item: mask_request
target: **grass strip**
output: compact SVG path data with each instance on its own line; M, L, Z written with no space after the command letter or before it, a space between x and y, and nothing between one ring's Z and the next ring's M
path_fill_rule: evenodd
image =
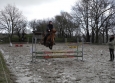
M7 66L5 61L1 52L0 53L0 83L17 83L15 81L15 77L14 76L10 71Z

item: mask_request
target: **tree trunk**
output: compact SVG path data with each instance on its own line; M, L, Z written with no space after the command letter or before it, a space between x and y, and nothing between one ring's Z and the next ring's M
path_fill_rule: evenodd
M106 27L106 44L108 41L108 29Z
M99 42L98 38L99 34L98 36L99 32L98 25L98 16L96 15L95 23L96 27L96 39L95 43L98 43Z
M87 30L86 37L86 39L87 37L86 42L90 42L90 39L89 30Z
M9 35L9 44L11 41L11 39Z
M99 36L98 34L99 32L98 28L96 31L96 39L95 43L98 43L99 42L98 38L99 39L98 35Z
M95 33L94 35L94 30L92 28L92 40L91 38L92 42L93 43L94 43Z
M102 33L103 37L103 43L105 43L104 38L105 40L105 36L104 31L103 29L103 35Z
M86 37L87 38L86 42L90 42L90 38L89 31L89 26L88 28L89 23L88 18L89 20L88 11L88 0L86 3L87 7L86 5L86 32L87 30Z

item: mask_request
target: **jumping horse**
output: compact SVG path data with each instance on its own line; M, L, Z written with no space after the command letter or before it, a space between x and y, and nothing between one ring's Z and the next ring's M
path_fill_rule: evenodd
M54 29L53 28L46 40L46 46L50 48L51 50L55 42L55 36L56 30Z

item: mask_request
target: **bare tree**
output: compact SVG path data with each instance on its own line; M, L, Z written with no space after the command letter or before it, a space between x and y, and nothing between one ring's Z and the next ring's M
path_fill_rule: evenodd
M81 0L81 2L80 3L76 3L75 7L74 5L72 9L73 13L72 12L73 18L77 21L75 21L78 25L78 23L81 24L80 29L81 27L83 32L84 30L84 35L87 35L85 36L84 37L86 41L86 42L90 42L90 33L89 29L90 31L89 24L89 11L90 5L89 7L90 1L91 0Z
M108 36L108 25L105 23L108 23L109 22L111 18L115 13L113 10L114 10L114 4L110 2L112 1L109 0L93 0L92 3L91 10L92 16L93 14L92 18L94 22L93 26L94 24L95 34L95 40L96 38L95 42L98 43L99 39L99 35L100 31L103 27L104 26L106 27L106 36ZM107 25L105 26L104 24L105 24Z
M47 23L48 25L48 20L33 20L29 22L29 26L30 26L32 30L33 28L33 31L37 31L45 33L44 32L46 31Z
M89 41L90 39L90 34L91 36L93 44L94 42L97 43L99 42L99 38L101 33L104 32L102 33L106 33L106 37L108 38L108 33L109 27L107 23L111 24L109 22L111 18L115 13L114 11L115 7L115 6L111 0L81 0L81 1L78 5L78 2L73 8L73 12L74 18L78 19L79 18L81 26L82 26L82 28L86 34L86 41Z
M19 41L24 41L25 40L25 36L27 28L26 29L27 23L27 21L26 20L22 20L18 22L14 30L15 31L15 35L16 33L19 38Z
M13 6L9 4L4 8L4 9L0 11L0 27L1 25L0 29L1 29L7 32L9 37L9 41L10 43L14 32L14 30L17 24L20 20L24 19L22 14L20 10L19 12L19 9L14 6Z
M59 37L63 37L65 36L68 37L66 36L71 37L73 34L74 29L75 31L75 24L74 24L72 16L68 13L66 12L61 12L61 15L59 15L55 16L55 23L58 31L58 35Z
M33 31L37 30L36 26L37 28L37 20L36 19L29 22L30 29L34 30Z

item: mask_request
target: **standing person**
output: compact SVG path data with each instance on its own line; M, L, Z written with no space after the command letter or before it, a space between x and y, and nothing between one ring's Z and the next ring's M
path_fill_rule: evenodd
M108 42L109 47L110 57L110 61L114 61L114 43L115 45L114 40L114 35L112 35L109 39L109 44Z
M49 25L48 23L46 31L46 36L44 38L44 45L46 45L46 40L48 36L49 36L51 31L52 31L53 27L52 21L49 21Z

